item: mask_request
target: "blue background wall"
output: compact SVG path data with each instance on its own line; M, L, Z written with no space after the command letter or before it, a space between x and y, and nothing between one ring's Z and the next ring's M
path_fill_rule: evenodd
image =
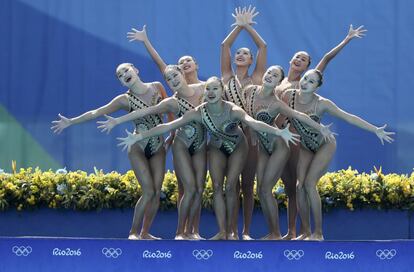
M412 105L414 80L412 75L414 59L413 49L414 1L364 0L332 1L328 0L254 1L187 1L87 0L1 0L0 5L0 167L9 171L11 159L17 159L19 167L40 166L45 169L66 166L71 170L80 169L92 172L94 166L105 171L117 170L123 172L130 168L126 154L116 147L117 139L130 124L116 128L109 136L97 131L95 121L68 128L60 135L53 135L50 129L50 122L57 119L57 113L72 117L105 104L118 94L126 91L114 76L116 66L123 62L132 62L139 68L143 81L163 80L141 43L128 43L126 33L132 27L140 28L146 23L149 38L167 63L174 63L184 54L193 55L198 61L202 78L220 74L219 65L220 44L229 31L233 20L231 14L236 6L254 4L259 12L256 28L268 44L268 65L281 64L287 72L290 58L297 50L307 50L312 57L314 67L324 54L344 38L351 23L355 26L363 24L369 30L365 38L353 40L329 66L325 73L325 83L319 92L347 111L356 114L377 125L388 124L390 129L397 132L395 143L382 147L374 135L351 126L337 119L325 118L324 123L334 122L333 130L338 133L338 150L329 170L345 168L350 165L361 171L370 171L373 165L382 165L385 172L412 172L414 157ZM243 32L234 44L233 49L243 46L255 47L249 36Z

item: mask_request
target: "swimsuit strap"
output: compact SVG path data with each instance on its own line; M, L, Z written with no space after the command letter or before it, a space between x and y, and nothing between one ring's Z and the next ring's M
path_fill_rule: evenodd
M130 112L150 107L152 105L149 105L144 101L136 95L129 90L126 94L127 94L129 106L130 108ZM160 115L156 114L151 114L139 119L143 119L155 126L162 123L162 119ZM161 97L159 96L156 102L157 105L161 100ZM151 86L154 88L152 85Z
M185 113L190 110L194 109L196 107L187 100L181 97L177 96L177 101L179 108L179 112L178 116L180 117Z
M257 87L256 85L252 87L252 91L249 94L249 96L247 100L248 102L248 112L250 116L254 116L254 103L256 96L256 94L258 90L258 85Z
M246 103L245 98L242 93L243 89L242 87L235 77L236 76L232 76L229 81L226 87L225 96L226 100L227 100L234 103L238 106L244 110L247 108L245 107Z
M218 128L215 124L211 116L206 107L206 105L203 105L200 110L201 110L203 124L205 125L210 132L218 137L222 138L226 141L228 141L234 143L234 147L236 145L239 135L231 135L227 134Z
M323 140L320 136L319 132L300 121L295 118L292 118L291 121L292 124L295 128L298 133L301 137L301 143L308 149L313 152L316 152L321 144ZM320 118L316 114L315 115L318 102L315 102L316 106L314 108L314 112L310 114L308 114L309 117L316 122L320 123ZM293 110L294 108L294 102L296 93L295 89L292 94L293 99L291 101L290 106L293 106Z

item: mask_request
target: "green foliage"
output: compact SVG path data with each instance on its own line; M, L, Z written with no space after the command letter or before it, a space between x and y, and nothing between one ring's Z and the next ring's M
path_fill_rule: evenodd
M91 174L81 171L58 174L51 171L42 172L38 169L26 168L12 174L0 173L0 210L4 211L11 208L19 210L46 207L54 209L94 210L116 208L132 208L143 192L132 171L129 171L123 175L113 172L105 174L101 171L96 170ZM344 207L352 210L356 208L367 207L379 209L405 209L414 210L414 172L410 175L384 174L378 169L368 175L349 168L337 172L325 174L318 183L318 189L325 210L337 207ZM162 210L175 209L178 201L178 195L177 180L174 173L168 171L165 175L160 197ZM210 176L207 176L202 202L203 208L212 209L213 205L213 187ZM272 191L281 208L286 208L287 200L282 181L279 180ZM260 203L256 193L255 196L255 206L259 207Z

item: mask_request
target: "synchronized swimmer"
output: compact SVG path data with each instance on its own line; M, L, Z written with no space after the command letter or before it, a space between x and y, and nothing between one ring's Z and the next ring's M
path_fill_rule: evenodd
M286 78L282 66L273 65L266 70L267 44L253 27L258 12L252 6L235 9L233 29L221 44L221 78L212 76L205 82L198 78L198 63L193 56L182 56L176 65L167 65L155 49L148 38L145 24L142 30L133 29L127 34L128 40L142 42L157 66L174 95L168 98L161 82L143 82L139 76L139 70L129 63L120 64L116 70L117 77L128 90L105 105L72 118L68 118L60 114L58 120L52 122L52 131L59 134L67 127L104 116L107 120L98 122L98 128L108 133L118 124L128 121L134 121L135 131L120 139L120 146L127 150L132 169L142 189L142 194L136 204L129 239L140 240L150 240L161 239L150 234L149 229L158 210L162 182L164 178L166 153L170 144L179 188L178 221L175 239L201 240L199 227L202 197L208 166L214 189L213 204L219 231L211 240L239 240L237 221L238 221L240 190L243 195L243 240L251 240L250 231L253 208L253 187L255 176L261 207L270 232L263 240L323 240L321 199L317 190L317 182L326 172L335 152L336 146L335 133L330 132L330 126L321 124L322 116L326 113L344 120L351 124L375 134L382 142L392 142L394 133L385 131L386 125L377 127L358 117L343 110L331 101L315 93L323 82L323 73L330 61L354 38L362 38L367 30L361 26L355 29L351 25L345 39L325 55L314 69L308 70L311 62L309 54L304 51L297 52L290 61L290 67ZM277 202L271 192L279 177L283 180L288 198L288 234L281 236ZM246 30L257 46L256 61L250 49L244 47L237 50L232 62L231 47L241 30ZM129 114L116 118L108 115L119 110L126 110ZM296 230L297 210L301 219L301 228L298 236ZM252 74L248 74L249 67L255 62L255 67ZM311 213L313 217L314 227L312 232L310 221ZM163 123L163 115L167 115L168 123ZM169 136L164 140L163 135L168 132Z

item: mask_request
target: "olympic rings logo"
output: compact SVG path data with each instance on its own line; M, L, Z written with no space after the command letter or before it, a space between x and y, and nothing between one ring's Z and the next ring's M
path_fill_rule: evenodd
M284 256L289 260L297 260L301 259L304 255L304 251L302 250L285 250L284 252Z
M25 257L32 253L32 247L28 246L13 246L12 248L12 252L17 256L23 256Z
M202 249L199 250L195 249L194 251L193 249L192 255L198 260L206 260L213 256L213 251L210 249L206 250Z
M382 260L389 259L387 260L394 258L392 257L396 256L397 252L395 249L378 249L376 252L376 256Z
M122 256L122 250L119 248L108 248L104 247L106 248L102 248L102 253L105 257L110 258L118 258L121 254Z

